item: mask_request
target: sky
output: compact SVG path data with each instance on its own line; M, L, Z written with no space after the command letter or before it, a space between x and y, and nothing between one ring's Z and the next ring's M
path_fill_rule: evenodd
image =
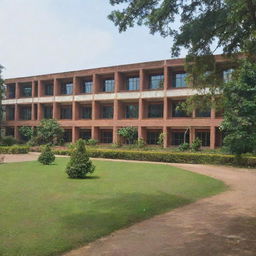
M172 42L171 38L163 38L158 35L151 35L146 27L134 27L125 32L120 34L117 29L111 21L107 19L107 16L113 9L108 0L0 0L0 62L4 67L3 74L4 78L11 78L44 74L108 66L158 60L171 58L170 50ZM181 57L185 56L185 52L182 52Z

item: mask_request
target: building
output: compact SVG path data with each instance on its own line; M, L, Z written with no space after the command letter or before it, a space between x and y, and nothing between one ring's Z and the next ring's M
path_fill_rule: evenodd
M119 140L117 132L120 127L133 126L138 128L138 136L144 139L147 144L156 144L158 137L162 131L166 134L164 143L165 147L170 146L176 146L186 141L191 142L197 137L201 138L203 146L213 148L222 145L222 136L219 127L222 120L221 114L216 113L214 109L207 111L194 110L190 117L184 112L176 110L176 106L188 96L193 94L192 89L188 88L185 80L186 74L184 70L184 59L175 59L92 69L28 77L6 79L6 99L2 101L6 111L6 117L3 123L6 135L11 135L20 140L19 127L24 126L36 127L42 118L56 118L65 130L65 142L73 142L80 138L86 139L91 138L96 139L101 143L115 143ZM225 61L221 56L216 56L217 62L224 67Z

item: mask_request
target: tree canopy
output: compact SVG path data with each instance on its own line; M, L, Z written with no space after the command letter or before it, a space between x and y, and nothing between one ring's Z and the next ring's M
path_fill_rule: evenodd
M135 25L143 25L148 27L151 34L159 33L164 37L170 36L173 38L172 53L173 58L179 56L182 47L188 50L188 55L197 56L212 55L217 48L222 48L224 54L230 55L242 52L250 56L254 57L256 50L256 0L157 0L110 0L111 5L115 6L121 5L126 7L112 11L109 17L119 29L122 32ZM175 21L180 23L179 29L175 25Z

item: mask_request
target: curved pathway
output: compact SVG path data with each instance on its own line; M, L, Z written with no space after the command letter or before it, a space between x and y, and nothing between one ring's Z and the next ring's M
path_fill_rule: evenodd
M215 196L203 199L196 202L161 215L156 216L125 229L117 231L88 245L65 254L65 256L232 256L256 256L256 170L242 169L229 167L186 164L168 164L198 173L210 176L224 181L230 188L228 191ZM29 155L7 156L6 162L35 160L39 155L31 153ZM111 161L124 161L122 160L108 160Z

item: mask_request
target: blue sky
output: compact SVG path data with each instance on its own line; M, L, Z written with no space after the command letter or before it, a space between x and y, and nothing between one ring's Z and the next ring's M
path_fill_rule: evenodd
M125 33L119 34L117 28L106 18L113 8L110 4L108 0L0 0L0 62L5 68L3 75L6 78L58 72L122 64L156 60L171 58L170 49L172 40L169 38L164 39L157 35L150 35L148 29L143 27L137 27L130 29Z

